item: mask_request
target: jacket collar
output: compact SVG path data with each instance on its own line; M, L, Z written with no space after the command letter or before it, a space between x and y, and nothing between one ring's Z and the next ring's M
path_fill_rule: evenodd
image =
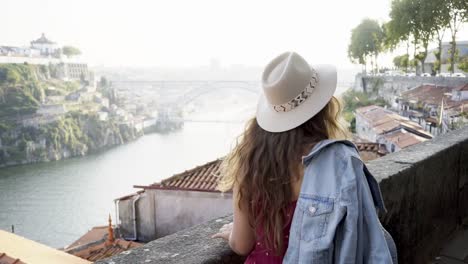
M323 149L329 145L339 142L339 143L343 143L356 149L356 151L358 151L357 147L351 141L347 140L330 139L326 139L319 142L315 145L308 155L302 157L302 163L305 164L306 164L314 157Z

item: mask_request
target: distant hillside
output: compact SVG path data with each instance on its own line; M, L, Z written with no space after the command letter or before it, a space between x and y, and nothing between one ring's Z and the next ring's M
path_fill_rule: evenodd
M64 95L79 88L79 84L75 82L66 82L53 78L57 73L57 66L52 65L48 66L42 65L14 64L0 64L0 120L10 117L25 115L34 113L38 109L40 104L49 93L55 93L52 95ZM53 91L48 89L49 86L54 86Z

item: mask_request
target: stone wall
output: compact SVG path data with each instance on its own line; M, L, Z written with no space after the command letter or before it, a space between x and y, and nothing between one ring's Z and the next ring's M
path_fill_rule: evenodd
M381 221L394 237L398 248L400 263L426 263L437 253L463 220L468 218L468 126L460 130L453 131L443 136L388 155L368 163L369 170L375 175L381 186L388 212L381 216ZM140 248L127 251L120 255L98 262L110 264L131 263L242 263L242 258L237 256L231 251L226 243L219 240L209 238L224 224L232 221L232 216L216 219L201 225L193 227L151 242Z

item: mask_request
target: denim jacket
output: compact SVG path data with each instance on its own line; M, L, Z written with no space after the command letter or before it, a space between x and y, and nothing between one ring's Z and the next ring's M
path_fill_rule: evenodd
M282 263L318 263L322 264L333 263L339 264L346 263L360 264L365 263L396 263L396 247L390 235L383 229L378 218L376 208L385 212L385 208L378 183L370 173L360 158L357 150L352 142L344 140L324 140L315 145L311 152L302 159L305 169L303 181L293 218L290 231L288 248Z

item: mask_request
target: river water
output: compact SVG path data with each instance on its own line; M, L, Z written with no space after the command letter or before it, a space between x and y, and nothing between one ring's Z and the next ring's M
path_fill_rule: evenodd
M169 134L149 134L127 144L94 154L88 156L47 163L26 165L0 169L0 229L10 231L13 224L15 233L56 248L63 247L71 243L94 226L106 225L109 212L115 219L114 199L137 191L132 185L147 185L225 155L243 129L244 123L254 112L257 95L251 93L228 91L209 96L194 102L192 106L187 107L191 112L187 114L191 120L201 121L186 123L183 129ZM227 122L201 122L204 120L218 120Z

